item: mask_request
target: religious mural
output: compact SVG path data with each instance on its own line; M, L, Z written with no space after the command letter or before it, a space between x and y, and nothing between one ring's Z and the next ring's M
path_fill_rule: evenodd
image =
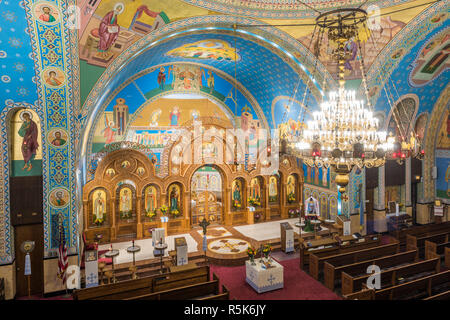
M104 223L106 216L106 193L103 189L98 189L93 191L91 196L92 206L92 223L98 226L102 225Z
M250 182L250 194L249 201L250 205L255 206L260 206L262 202L261 182L259 177L254 177Z
M413 63L414 67L409 77L412 86L422 86L436 78L444 71L450 67L449 53L450 49L450 28L446 28L428 41L419 53L416 59ZM446 17L442 17L442 19L446 19Z
M157 191L155 186L149 186L145 188L144 193L144 203L145 213L148 215L152 214L150 213L155 213L157 208L158 208L157 201L158 197L157 196Z
M214 166L203 166L194 173L191 180L191 224L194 226L198 224L205 219L211 223L220 223L222 220L222 177L219 171Z
M269 179L269 202L273 203L279 201L278 186L278 178L274 176L271 176Z
M168 56L177 57L196 59L202 60L203 59L210 59L219 61L223 60L228 61L236 61L240 59L240 57L236 50L227 42L222 40L214 39L203 41L199 41L194 43L188 44L182 46L169 51L167 54Z
M450 199L450 109L447 109L443 115L440 129L438 133L436 145L436 155L435 164L437 168L436 193L437 197L446 199Z
M120 189L119 196L119 215L120 219L128 219L132 218L133 210L133 194L132 190L128 187L123 187Z
M296 201L296 188L297 180L295 175L291 175L287 177L286 191L287 201L288 203L292 203Z
M169 213L171 214L175 217L181 216L182 212L181 207L181 189L179 185L177 184L173 184L169 187L168 192Z
M235 210L237 210L242 209L243 205L243 201L242 197L243 187L242 181L239 179L237 179L232 182L232 205Z
M11 119L11 130L10 134L11 140L11 176L31 176L42 175L42 148L41 127L41 123L37 113L29 109L24 109L16 112Z

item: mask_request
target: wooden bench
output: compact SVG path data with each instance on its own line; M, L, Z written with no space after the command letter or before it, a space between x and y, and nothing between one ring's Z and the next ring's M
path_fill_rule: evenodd
M425 300L450 300L450 290L443 292L429 297L422 299Z
M418 248L418 252L420 257L424 258L425 245L425 241L429 241L433 242L440 243L448 242L449 240L450 230L446 230L446 231L435 233L418 236L408 235L406 237L406 251L411 250L415 248Z
M438 287L442 292L442 288L446 290L450 289L450 270L438 273L411 281L403 284L395 285L391 287L375 291L375 300L396 300L415 299L422 298L425 296L430 298L433 294L433 290L436 290Z
M210 277L210 271L209 266L203 266L187 270L155 275L147 277L110 284L102 285L95 287L79 289L73 292L73 296L74 300L119 300L127 298L146 294L159 291L167 290L175 288L209 281Z
M438 273L440 270L440 259L436 257L432 259L413 263L406 265L407 266L396 267L386 270L382 270L379 275L380 275L381 288L384 288L396 285L399 278L403 277L407 278L426 273ZM355 292L361 290L369 277L374 274L366 274L353 276L345 272L341 272L341 277L342 295L347 295Z
M446 247L450 248L450 241L445 242L441 243L434 242L427 240L425 242L425 251L424 256L425 254L425 259L429 259L431 257L435 255L439 255L441 258L445 257L445 249Z
M314 254L321 257L334 255L342 253L349 252L366 248L377 247L381 242L381 236L377 235L371 236L364 237L364 241L359 242L355 242L347 244L339 244L339 241L332 239L327 239L313 240L309 241L313 245L307 246L308 241L304 241L300 241L300 247L299 251L300 255L300 268L304 270L309 263L309 258L310 254ZM325 248L317 249L322 246L332 246L329 248Z
M324 282L325 286L331 290L335 290L336 282L341 279L341 273L345 272L348 274L361 274L367 271L367 269L370 265L374 265L378 266L383 269L389 268L407 263L412 263L416 261L417 250L410 250L412 251L403 252L372 259L368 259L364 261L354 263L345 265L336 265L329 261L325 261L324 266Z
M210 300L230 300L230 294L226 286L222 285L222 293L215 295L213 295L197 299L195 300L203 300L201 301Z
M444 262L445 260L444 264L446 268L450 268L450 248L446 247L444 253Z
M409 235L417 236L424 235L428 233L438 233L442 231L449 230L450 228L450 222L444 222L446 223L432 224L425 225L419 226L415 226L407 229L397 230L390 232L391 235L399 241L402 249L406 244L406 236Z
M362 290L351 294L345 295L343 296L345 300L374 300L375 298L375 290L373 289L364 289Z
M313 253L310 254L309 263L309 273L314 279L319 280L320 271L323 267L325 261L326 261L337 266L368 260L372 258L376 258L400 252L398 243L393 243L391 244L383 245L371 248L356 250L351 252L341 253L336 255L326 256L319 257Z

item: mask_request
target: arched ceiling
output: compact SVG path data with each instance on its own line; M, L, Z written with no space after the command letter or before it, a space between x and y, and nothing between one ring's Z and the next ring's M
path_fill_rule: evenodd
M371 5L375 4L381 8L393 6L405 2L409 0L395 0L397 1L387 0L382 1L374 0L306 0L302 1L292 0L239 0L235 1L231 0L182 0L188 3L211 10L229 14L234 14L256 18L275 19L290 19L309 18L316 17L319 12L346 7L361 7L366 8Z

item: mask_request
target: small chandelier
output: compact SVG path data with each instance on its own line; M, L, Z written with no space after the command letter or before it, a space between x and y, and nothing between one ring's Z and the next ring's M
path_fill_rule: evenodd
M345 65L345 44L349 39L358 35L358 29L367 19L367 13L361 9L339 9L322 14L316 18L316 25L323 31L328 30L328 39L337 43L337 47L331 55L337 60L337 69L339 89L328 93L328 100L321 103L320 110L312 113L312 119L298 136L287 136L287 151L303 160L306 165L326 168L333 167L337 174L335 181L339 185L339 192L345 192L345 188L349 181L349 174L355 166L359 168L368 167L376 167L384 165L387 153L393 149L395 141L394 136L387 136L386 132L379 130L379 121L374 115L370 108L365 108L363 101L357 99L355 92L345 89L344 71ZM360 57L364 85L366 85L364 74L363 59ZM320 48L320 35L316 45Z

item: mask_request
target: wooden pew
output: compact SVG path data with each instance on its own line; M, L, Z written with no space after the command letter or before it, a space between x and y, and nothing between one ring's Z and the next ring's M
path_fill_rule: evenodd
M444 257L444 262L445 260L444 264L446 268L450 268L450 248L445 247L447 248L445 248Z
M300 255L300 265L301 269L305 270L307 264L309 266L309 257L311 253L321 257L325 256L334 255L341 253L349 252L357 250L379 246L381 242L381 236L379 235L364 237L364 241L359 242L355 242L347 244L340 244L337 240L333 239L329 239L311 240L312 246L307 246L307 241L299 241L300 247L299 251ZM333 246L330 248L326 248L310 250L321 246L323 245L328 246Z
M450 289L450 270L446 271L421 278L405 283L397 285L387 288L375 291L375 300L397 300L414 299L421 298L425 296L430 297L433 295L433 289L440 288L440 290L444 289L446 290Z
M368 260L372 258L376 258L400 252L398 243L393 243L391 244L383 245L371 248L363 249L350 252L342 253L336 255L328 256L324 256L320 257L314 254L315 253L310 254L309 263L309 272L311 276L317 280L319 280L320 271L323 267L325 261L326 261L337 266Z
M440 243L448 242L449 240L450 230L446 230L446 231L418 236L407 235L406 238L406 251L411 250L418 247L419 255L421 257L425 256L423 255L425 248L425 241L428 241Z
M403 266L381 271L380 276L381 288L393 286L397 284L398 278L403 277L411 277L418 274L425 273L438 273L440 270L440 259L436 257L432 259L413 263ZM342 295L347 295L360 290L367 281L367 279L373 274L366 274L353 276L345 272L341 272L341 277Z
M407 263L412 263L416 261L417 250L410 250L412 251L403 252L378 258L370 259L363 261L345 265L336 265L329 261L325 261L324 266L324 282L325 286L331 290L335 289L336 282L341 279L341 273L345 272L348 274L361 274L365 273L370 265L376 265L383 269L400 265Z
M362 290L351 294L345 295L343 296L345 300L375 300L375 290L373 289L364 289Z
M419 226L415 226L407 229L395 230L389 233L394 237L400 242L400 246L403 247L406 243L406 235L420 236L429 233L438 233L442 231L449 230L450 228L450 221L443 223L435 224L431 224Z
M135 296L128 298L123 300L191 300L196 298L219 294L219 280L211 280L213 281L204 282L167 290L160 291L143 295Z
M215 295L210 296L197 299L195 300L229 300L230 298L230 294L227 288L223 285L222 286L222 293Z
M209 281L210 275L210 271L209 266L204 266L194 269L187 270L155 275L147 277L110 284L102 285L95 287L74 290L73 295L74 300L118 300L150 293L160 290L166 290L178 287Z
M449 241L441 243L434 242L427 240L425 242L425 259L429 259L431 257L435 255L440 255L438 256L444 257L446 247L450 248L450 243Z
M450 300L450 290L443 292L429 297L422 299L425 300Z

